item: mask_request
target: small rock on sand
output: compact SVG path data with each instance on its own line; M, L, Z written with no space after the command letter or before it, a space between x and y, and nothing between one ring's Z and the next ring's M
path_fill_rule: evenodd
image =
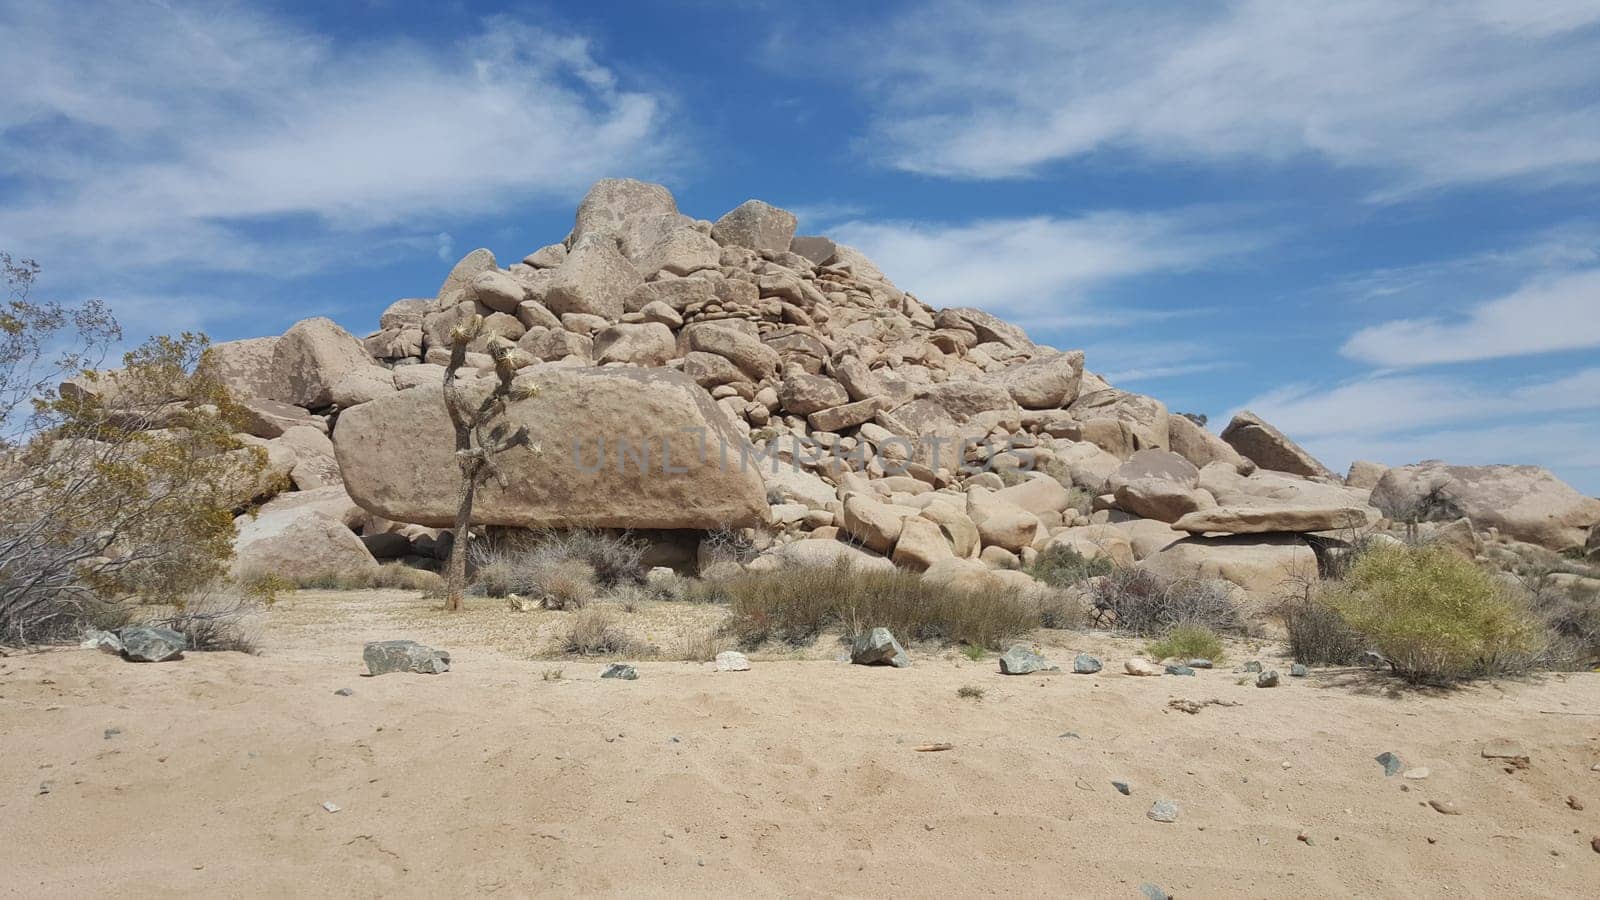
M1256 686L1259 688L1268 688L1277 687L1280 682L1280 678L1279 673L1275 670L1268 671L1259 673L1256 680Z
M364 647L363 658L371 675L376 676L396 672L415 672L423 674L439 674L450 671L450 657L447 652L434 649L410 640L369 641Z
M638 674L636 670L632 665L620 663L611 663L603 670L600 677L604 679L637 680Z
M1439 813L1446 815L1462 815L1462 810L1459 804L1452 800L1440 800L1436 799L1428 801L1429 806Z
M1140 657L1134 657L1125 661L1124 670L1127 674L1137 676L1159 676L1164 674L1164 668L1151 660Z
M1400 757L1396 754L1392 752L1385 752L1378 755L1375 759L1383 766L1386 778L1400 773L1403 769L1404 765Z
M1052 669L1047 660L1041 655L1033 652L1020 644L1009 648L999 659L999 672L1008 675L1022 675L1031 674Z
M1211 669L1215 666L1212 660L1203 658L1188 659L1187 665L1192 668L1197 669Z
M715 658L715 666L718 671L730 672L741 671L748 671L751 667L748 658L742 653L730 650L718 653Z
M187 647L187 638L181 633L171 629L162 627L133 626L120 629L117 634L122 646L122 654L127 660L139 662L158 662L179 659Z
M1308 677L1309 671L1305 665L1298 663L1293 663L1289 670L1290 677Z
M1194 669L1187 665L1181 665L1176 664L1172 665L1166 665L1164 668L1165 673L1169 675L1194 677L1196 673Z
M1142 883L1139 889L1147 900L1171 900L1171 896L1161 888L1151 883Z
M1431 770L1427 767L1418 767L1404 771L1402 778L1412 780L1420 780L1427 779L1431 774Z
M1095 674L1102 670L1102 662L1097 658L1088 654L1080 653L1074 658L1073 669L1074 674Z
M1174 800L1157 799L1147 813L1147 817L1155 821L1163 823L1175 823L1179 815L1179 806Z
M1117 791L1125 796L1131 795L1131 787L1127 782L1119 781L1112 781L1111 784Z
M909 667L911 662L907 653L888 629L879 627L860 634L853 643L851 653L851 662L860 665L887 665L899 668Z

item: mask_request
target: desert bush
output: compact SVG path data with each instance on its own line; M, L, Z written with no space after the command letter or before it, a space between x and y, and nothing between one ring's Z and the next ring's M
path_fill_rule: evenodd
M221 383L198 369L208 341L198 334L154 338L123 355L123 368L114 372L95 372L123 335L104 305L94 301L75 307L28 299L38 266L0 253L7 298L0 305L0 642L24 644L72 639L92 620L120 604L182 596L222 575L231 556L235 513L264 488L265 451L242 445L233 435L242 429L242 411Z
M718 587L728 595L732 614L730 625L742 646L755 646L769 639L803 645L831 626L841 628L848 637L873 627L887 627L901 640L934 640L997 649L1001 642L1036 628L1040 619L1036 607L1013 592L972 592L923 580L919 575L899 570L867 572L843 564L835 567L790 568L770 572L746 573L722 581Z
M674 648L673 658L681 661L696 662L713 661L718 653L735 648L737 641L730 631L720 626L712 626L683 635Z
M240 585L254 592L266 590L340 590L391 589L420 591L425 597L442 596L445 581L438 573L397 563L389 563L369 572L317 572L287 576L274 572L249 571L240 575L238 581Z
M752 538L743 530L722 527L708 532L702 537L699 555L703 568L718 562L731 562L743 565L754 559L759 553Z
M1089 618L1082 592L1078 590L1052 589L1040 592L1036 602L1040 628L1065 630L1081 628L1089 625Z
M1328 585L1317 593L1318 600L1334 610L1388 660L1395 673L1416 682L1443 682L1527 668L1543 649L1542 626L1526 603L1485 569L1445 549L1432 547L1373 547L1352 562L1345 582Z
M1600 592L1562 578L1560 572L1545 572L1525 576L1521 579L1530 607L1545 625L1548 633L1548 646L1541 662L1549 668L1561 670L1586 670L1600 666Z
M535 599L556 598L551 608L569 608L570 602L582 606L602 589L635 584L640 582L639 566L646 546L636 538L588 529L502 534L474 542L469 549L474 593L501 598L513 593Z
M1109 574L1114 567L1112 561L1103 557L1087 558L1073 547L1058 544L1047 547L1027 569L1028 574L1045 583L1057 587L1068 587L1078 585L1090 578Z
M1159 641L1148 646L1147 651L1152 657L1159 660L1175 656L1186 661L1192 659L1206 659L1216 662L1223 658L1224 650L1220 637L1212 630L1202 625L1189 623L1173 626Z
M573 614L573 619L561 642L563 652L580 655L604 655L624 652L632 646L632 641L617 621L615 612L608 606L596 605L580 610Z
M1367 648L1364 638L1351 628L1340 613L1311 594L1287 600L1277 610L1288 632L1290 649L1295 660L1313 665L1352 665Z
M968 685L958 688L957 693L958 697L962 699L969 699L977 701L981 701L987 692L982 687Z
M144 624L170 628L186 636L189 650L200 652L227 651L257 654L260 630L255 621L261 610L272 602L276 594L256 588L245 588L235 583L219 581L199 589L180 599L170 613L146 618Z
M1244 629L1238 606L1226 583L1195 579L1170 580L1139 568L1121 568L1088 583L1096 624L1111 626L1143 636L1157 637L1180 625L1199 625L1218 632L1238 632Z

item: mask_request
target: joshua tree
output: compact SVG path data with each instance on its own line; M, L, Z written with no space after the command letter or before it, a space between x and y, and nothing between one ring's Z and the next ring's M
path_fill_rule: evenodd
M498 333L489 335L487 350L494 362L495 385L488 394L457 383L458 372L465 364L468 344L483 332L483 317L475 316L452 332L452 351L444 379L444 400L455 430L455 454L461 473L453 542L446 570L446 610L460 611L465 593L468 534L471 524L476 489L492 475L503 489L508 480L496 462L497 455L515 446L530 446L525 425L512 430L503 419L510 401L529 398L537 391L531 386L512 386L520 359L516 346Z

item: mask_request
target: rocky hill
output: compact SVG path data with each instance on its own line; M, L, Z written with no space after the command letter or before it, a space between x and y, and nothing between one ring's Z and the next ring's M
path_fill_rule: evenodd
M1218 437L1153 398L1116 388L1086 368L1083 352L1038 346L1020 329L974 307L934 309L901 289L860 252L820 236L797 236L795 215L753 199L711 222L683 215L666 187L630 180L604 180L588 191L569 235L507 266L480 248L456 264L433 297L396 300L363 339L323 317L299 322L282 335L218 344L206 364L245 400L253 420L246 441L265 446L282 493L258 492L256 516L240 518L239 568L356 572L389 558L427 567L447 553L458 474L441 390L451 331L473 315L521 348L522 378L540 385L539 396L512 405L510 420L528 427L534 447L513 449L501 460L510 480L480 492L477 520L487 526L630 528L652 541L651 562L693 571L705 532L740 528L762 553L753 566L847 558L930 571L930 577L1016 581L1034 557L1055 545L1172 575L1221 578L1248 595L1267 596L1289 579L1316 579L1320 556L1360 531L1409 528L1478 554L1528 544L1559 553L1600 552L1600 505L1539 468L1454 467L1432 462L1395 469L1360 462L1341 478L1268 423L1242 413ZM489 374L489 355L473 351L468 363Z

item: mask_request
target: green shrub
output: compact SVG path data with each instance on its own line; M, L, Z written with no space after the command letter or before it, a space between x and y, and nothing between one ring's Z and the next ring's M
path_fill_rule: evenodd
M1194 624L1181 624L1170 629L1162 639L1147 648L1147 652L1157 660L1176 657L1186 661L1197 658L1206 659L1216 662L1223 659L1224 649L1219 636L1213 631L1203 626Z
M1223 582L1194 579L1169 580L1146 570L1135 568L1120 568L1090 583L1089 592L1094 607L1096 623L1155 638L1177 626L1188 624L1200 625L1218 632L1239 632L1243 630L1243 622L1229 586Z
M731 604L731 628L743 646L754 646L771 639L799 645L808 642L828 627L840 627L848 638L871 627L886 627L902 640L935 640L997 650L1002 642L1038 627L1038 610L1013 592L972 592L923 580L919 575L901 570L868 572L842 565L835 567L794 568L735 576L718 583Z
M1526 668L1543 648L1542 628L1528 606L1489 572L1444 548L1391 546L1369 549L1352 562L1345 582L1328 586L1319 592L1318 600L1334 610L1388 660L1395 673L1416 682L1443 682Z
M1091 578L1110 574L1114 567L1110 559L1104 557L1088 558L1072 547L1058 544L1049 547L1040 553L1034 563L1027 568L1028 573L1042 582L1057 587L1067 587L1077 585Z

